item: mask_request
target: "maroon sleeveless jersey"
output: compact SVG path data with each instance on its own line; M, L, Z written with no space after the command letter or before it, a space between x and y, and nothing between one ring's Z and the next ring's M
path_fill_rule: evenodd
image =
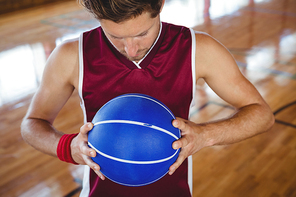
M129 60L118 51L106 37L101 27L89 31L82 34L80 38L80 63L79 92L81 99L81 106L84 112L85 117L85 121L91 122L97 111L108 101L117 96L128 93L142 93L153 97L164 103L173 113L177 117L188 119L189 110L192 99L194 78L192 63L192 32L189 28L163 23L158 37L154 44L146 56L142 60L138 66L133 62ZM137 187L132 187L120 185L107 179L103 181L86 165L81 196L124 197L175 197L186 197L191 195L188 183L188 161L186 159L173 175L167 175L156 182L145 186Z

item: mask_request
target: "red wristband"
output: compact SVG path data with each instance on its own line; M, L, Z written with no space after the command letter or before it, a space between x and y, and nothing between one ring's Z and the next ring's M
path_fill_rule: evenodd
M57 148L57 155L60 160L63 161L74 164L79 165L73 159L71 153L71 147L70 147L72 139L78 135L78 133L76 134L64 134L60 139Z

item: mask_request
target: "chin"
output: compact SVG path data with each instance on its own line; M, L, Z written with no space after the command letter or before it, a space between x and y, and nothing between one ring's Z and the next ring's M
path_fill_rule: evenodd
M146 54L148 51L149 50L145 50L145 52L141 53L142 54L135 57L126 56L128 55L124 52L121 52L125 57L131 61L136 61L137 62L141 60Z

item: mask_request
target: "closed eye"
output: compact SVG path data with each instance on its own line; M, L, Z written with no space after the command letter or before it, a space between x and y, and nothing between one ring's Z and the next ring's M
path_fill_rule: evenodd
M110 36L114 39L123 39L121 37L117 37L112 35Z
M138 35L138 37L142 37L147 35L148 33L148 31L146 31Z

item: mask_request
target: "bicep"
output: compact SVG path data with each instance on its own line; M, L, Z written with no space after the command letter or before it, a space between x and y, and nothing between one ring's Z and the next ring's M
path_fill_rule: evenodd
M73 76L76 65L75 58L72 57L73 53L69 53L69 46L63 46L63 47L56 49L50 57L46 65L43 76L40 86L35 94L33 98L26 117L29 118L44 119L52 124L57 115L74 91Z
M29 118L43 119L51 123L53 123L54 120L59 112L67 101L71 95L73 91L71 88L64 89L60 89L64 86L61 84L47 84L40 86L38 90L35 94L33 98L26 117Z
M237 108L240 108L244 106L257 103L257 104L261 104L265 103L261 96L254 86L243 76L238 67L234 59L227 49L221 44L217 41L210 37L202 34L201 38L200 49L197 48L198 53L196 55L197 68L198 72L198 76L203 78L209 86L217 95L230 104ZM199 58L202 61L198 61Z

